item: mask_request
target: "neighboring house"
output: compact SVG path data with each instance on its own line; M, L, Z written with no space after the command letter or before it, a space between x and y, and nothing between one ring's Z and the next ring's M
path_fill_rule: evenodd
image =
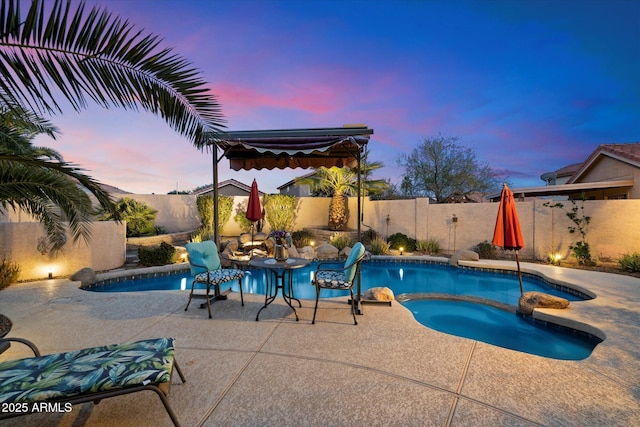
M599 145L584 162L576 165L570 165L555 172L543 174L540 178L548 184L540 187L516 188L512 189L515 195L521 199L529 197L554 196L567 196L574 199L584 197L591 200L626 199L640 199L640 141L639 143L605 144ZM491 200L499 200L500 193L489 196ZM571 176L565 179L571 172Z
M589 199L640 199L640 143L629 143L627 144L604 144L599 146L580 167L566 183L571 185L611 183L607 188L585 189L585 196Z
M251 188L250 186L233 179L229 179L218 183L218 194L226 196L249 196ZM208 195L213 196L213 185L209 185L205 187L193 192L192 194L198 196L204 195ZM260 196L264 196L264 192L260 191L259 190Z
M546 185L561 185L566 183L580 167L583 163L575 163L564 167L553 172L546 172L539 177L544 181L545 181Z
M278 187L277 188L281 194L291 195L299 197L303 197L312 196L309 185L304 184L302 185L296 184L296 180L304 178L312 177L316 175L315 171L307 174L296 178Z

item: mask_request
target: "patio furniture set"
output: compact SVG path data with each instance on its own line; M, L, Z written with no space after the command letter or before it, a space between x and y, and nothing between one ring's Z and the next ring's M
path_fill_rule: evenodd
M174 369L178 374L182 382L186 380L175 359L174 339L164 337L88 348L43 356L33 342L20 338L6 337L13 325L8 318L0 314L0 354L9 349L12 343L24 344L32 350L35 356L0 363L0 420L42 411L42 407L62 412L70 412L73 405L88 402L98 403L103 399L143 391L153 391L159 396L166 411L175 426L180 424L167 399ZM186 247L193 279L186 310L194 297L200 296L206 298L206 306L211 319L211 300L227 298L221 291L221 285L231 285L235 280L239 280L241 303L244 307L242 288L243 269L222 269L216 244L212 240L199 243L189 243ZM285 303L293 310L298 322L298 316L292 302L302 303L293 294L292 271L307 266L311 261L294 257L280 262L272 258L255 258L237 261L236 266L247 266L264 270L266 274L265 302L256 315L256 322L263 309L273 302L280 290ZM348 290L351 294L351 309L356 326L353 288L358 270L366 252L362 244L356 243L345 263L337 267L327 268L327 263L318 264L312 283L316 288L316 299L312 324L315 320L321 289ZM203 283L207 286L203 296L194 293L196 283Z

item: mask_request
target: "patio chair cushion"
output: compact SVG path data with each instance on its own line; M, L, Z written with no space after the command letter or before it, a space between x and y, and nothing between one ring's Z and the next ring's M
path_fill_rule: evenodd
M207 283L208 280L211 285L218 285L225 282L231 281L235 279L242 279L244 276L244 271L235 269L222 269L213 271L200 273L195 276L195 281L199 283Z
M349 288L352 282L345 282L345 275L343 270L320 270L316 272L316 282L320 287L338 289L345 288Z
M360 259L365 252L365 249L361 242L357 242L353 247L350 252L348 257L345 263L344 280L346 282L351 283L354 279L356 272L357 267L356 262L359 258Z
M200 273L205 272L208 270L217 270L221 268L221 263L215 242L209 240L196 243L187 243L185 246L189 258L191 273L194 276Z
M174 338L158 338L134 342L96 347L74 351L21 359L0 363L0 403L45 401L54 398L68 398L86 393L107 391L131 386L166 383L170 381L174 360Z

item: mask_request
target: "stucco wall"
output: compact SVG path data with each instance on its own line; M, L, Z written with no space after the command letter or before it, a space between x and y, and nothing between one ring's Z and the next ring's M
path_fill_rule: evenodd
M200 224L196 201L196 196L190 195L166 195L144 194L114 194L114 200L126 197L132 198L145 203L149 206L158 211L156 218L156 225L166 228L167 233L173 233L191 231L197 228Z
M443 250L451 252L458 249L468 249L486 240L492 241L498 203L464 204L429 204L425 198L413 200L369 201L364 202L364 223L385 235L401 232L417 239L436 239ZM595 200L584 202L584 213L592 218L587 230L587 239L593 255L601 259L617 259L629 252L640 252L640 200ZM570 254L568 247L579 240L579 235L570 233L568 227L574 225L565 213L573 207L569 201L562 202L566 210L544 206L545 200L517 202L517 209L526 246L520 252L523 258L545 259L550 252L560 252L566 259ZM452 221L453 214L458 218L457 224ZM577 207L581 208L583 202L577 202ZM385 219L389 215L388 227ZM356 224L353 218L352 227Z
M97 271L108 270L120 267L125 263L125 228L123 224L108 221L93 223L91 239L88 244L82 239L74 243L69 236L63 251L54 256L48 252L43 254L38 251L38 246L45 233L40 224L32 222L10 223L0 223L0 258L5 258L19 264L21 268L20 280L30 280L42 278L46 278L50 270L54 277L67 276L85 267L90 267Z
M384 236L400 232L418 240L436 239L445 253L451 253L459 249L469 249L481 242L492 240L498 203L462 204L429 204L428 199L373 201L366 199L362 202L364 232L369 226ZM88 246L82 241L75 244L69 243L64 253L55 258L37 252L38 239L45 235L39 223L20 222L0 223L0 256L18 262L22 267L22 280L46 277L49 268L53 269L55 276L69 275L83 267L90 267L97 271L121 267L125 261L126 244L124 223L98 222L93 225L93 236ZM585 214L592 218L588 229L587 238L593 255L601 260L618 259L627 252L640 252L640 200L595 200L584 202ZM565 258L570 256L569 246L579 240L579 235L568 232L568 227L574 225L567 217L565 210L544 206L544 200L516 202L525 244L520 256L524 259L545 259L549 253L558 252ZM192 231L200 225L194 196L168 195L128 195L148 204L158 210L158 224L163 226L170 232ZM294 230L327 226L330 198L300 198L298 215ZM236 197L232 217L224 228L224 236L238 235L241 231L233 219L238 205L248 198ZM349 228L355 229L357 225L357 199L351 196L348 200L350 213ZM567 210L573 207L569 201L563 201ZM454 213L459 220L453 223ZM264 231L271 231L266 223Z

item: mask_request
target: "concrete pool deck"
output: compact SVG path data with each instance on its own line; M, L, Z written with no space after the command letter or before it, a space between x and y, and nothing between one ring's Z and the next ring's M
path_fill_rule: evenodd
M564 283L575 283L597 295L596 300L573 302L568 310L538 310L538 316L560 316L563 323L606 334L606 338L585 361L563 361L526 354L434 331L417 323L410 312L395 301L392 306L366 305L355 327L345 298L321 302L315 326L310 324L314 301L302 300L299 323L280 298L261 313L260 323L254 319L265 297L245 294L245 307L241 307L238 293L232 293L227 301L212 305L213 319L195 305L185 312L186 296L182 291L164 291L121 293L95 293L78 289L78 283L62 279L17 284L0 291L0 312L11 319L14 327L8 336L26 338L38 345L43 354L160 336L176 337L176 357L188 381L183 385L175 375L169 400L183 426L335 426L360 425L383 426L623 426L640 425L640 278L525 263L521 268ZM75 406L69 414L39 414L0 421L1 426L170 426L171 422L155 393L145 392ZM1 361L29 355L27 348L15 343L10 350L0 356ZM513 262L483 261L472 265L493 268L513 268Z

